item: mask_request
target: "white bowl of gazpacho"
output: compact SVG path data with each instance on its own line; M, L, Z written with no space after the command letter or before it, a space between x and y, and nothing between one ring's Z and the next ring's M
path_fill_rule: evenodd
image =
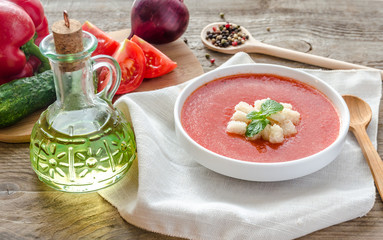
M178 97L175 105L174 114L177 137L182 147L186 149L198 163L218 173L235 178L253 181L279 181L292 179L304 176L320 170L334 160L342 150L348 130L350 118L346 103L336 90L320 79L303 71L277 65L263 64L243 64L217 69L207 73L191 81L182 91Z

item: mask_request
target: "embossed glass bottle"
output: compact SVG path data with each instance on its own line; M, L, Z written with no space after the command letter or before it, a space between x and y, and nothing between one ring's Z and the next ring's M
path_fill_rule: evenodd
M40 50L50 61L54 75L57 100L44 111L35 125L31 134L30 155L32 166L41 181L58 190L69 192L86 192L98 190L116 182L127 172L136 156L136 148L133 130L122 114L110 104L121 80L121 75L118 63L111 57L102 55L90 58L91 54L97 46L97 41L95 37L87 32L83 32L84 51L73 54L56 54L54 42L52 34L45 38L40 45ZM93 76L102 67L106 67L111 72L108 86L98 94L95 94Z

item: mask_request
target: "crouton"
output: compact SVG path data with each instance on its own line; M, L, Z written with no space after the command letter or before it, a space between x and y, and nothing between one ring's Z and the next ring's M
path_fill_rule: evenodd
M236 111L231 118L231 120L245 122L245 123L249 123L252 121L246 117L247 115L247 114L241 111Z
M286 109L292 109L292 105L288 103L281 103L282 106Z
M269 116L268 119L272 121L273 122L280 123L286 120L286 116L283 111L285 111L283 110L280 112L276 113Z
M282 143L284 139L283 130L280 126L275 124L270 127L269 138L269 142L274 143Z
M241 111L247 114L255 110L254 109L250 104L249 104L245 102L242 102L242 101L236 105L235 108L236 111Z
M255 111L258 111L256 112L260 111L261 107L261 105L268 99L262 99L260 100L256 100L254 103L254 107Z
M289 136L297 133L297 131L295 126L290 120L286 120L280 125L283 130L283 135L285 136Z
M256 134L254 136L250 137L246 137L247 140L253 141L261 138L262 134L260 133Z
M285 119L289 120L295 125L297 125L299 123L300 117L300 113L296 111L289 109L283 109L285 110L281 112L285 115Z
M226 131L227 132L241 135L245 135L246 131L247 125L245 122L237 121L230 121L227 126Z

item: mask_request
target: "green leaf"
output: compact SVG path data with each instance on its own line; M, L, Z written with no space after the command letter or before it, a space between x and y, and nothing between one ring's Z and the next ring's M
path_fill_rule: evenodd
M261 107L260 111L253 111L247 114L246 117L248 119L252 119L251 123L247 126L245 135L248 137L252 137L260 132L271 122L266 118L272 114L274 114L283 110L283 105L273 100L267 99L261 106Z
M267 116L265 117L272 115L270 114L274 114L283 110L283 105L273 100L269 99L267 99L261 106L261 110L259 111L263 114L261 115Z
M246 133L245 132L246 137L252 137L262 131L270 122L269 120L264 118L265 119L256 119L254 120L247 126Z
M247 120L248 119L254 120L257 119L262 119L264 118L261 113L262 112L253 111L249 113L246 115Z

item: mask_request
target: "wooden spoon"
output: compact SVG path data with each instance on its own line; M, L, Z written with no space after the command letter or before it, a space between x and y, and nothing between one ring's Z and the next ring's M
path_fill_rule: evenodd
M372 116L372 112L370 106L366 102L359 98L355 96L349 95L344 95L343 97L349 109L350 113L350 129L354 134L356 138L362 149L364 156L367 161L374 179L376 187L382 199L383 199L383 163L378 153L372 144L367 134L366 129L371 120Z
M273 56L291 60L304 63L322 67L330 69L366 69L377 70L381 71L381 74L383 78L383 73L381 70L372 68L365 66L332 59L301 52L287 49L266 44L254 39L247 29L241 26L242 32L249 36L249 39L243 44L235 46L230 46L226 48L217 47L212 44L211 41L206 39L207 34L205 33L208 31L212 31L213 27L217 27L217 30L219 25L226 24L223 22L217 22L207 25L201 32L201 39L204 45L208 48L215 51L227 54L234 54L241 51L249 53L259 53Z

